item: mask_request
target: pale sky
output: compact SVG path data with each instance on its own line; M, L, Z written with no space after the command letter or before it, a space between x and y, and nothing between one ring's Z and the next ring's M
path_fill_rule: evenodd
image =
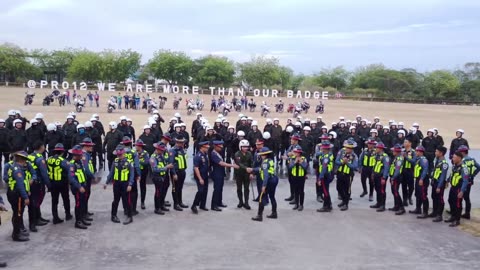
M323 67L343 66L349 69L374 63L383 63L387 66L398 69L412 67L422 71L437 69L452 69L462 66L465 62L480 61L480 0L404 0L400 1L370 0L137 0L133 1L121 0L0 0L0 43L11 42L29 49L35 48L58 49L66 47L84 48L99 51L105 48L118 49L132 49L141 53L145 62L158 48L184 51L194 58L207 54L224 55L236 61L245 61L254 55L268 55L278 57L282 63L297 72L310 73L318 71Z

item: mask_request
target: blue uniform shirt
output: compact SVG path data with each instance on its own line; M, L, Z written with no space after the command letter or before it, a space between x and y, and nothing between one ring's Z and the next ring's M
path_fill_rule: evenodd
M200 172L200 174L204 181L208 180L209 164L209 162L208 153L203 154L200 150L195 156L193 161L194 165L194 167L198 168ZM195 174L194 176L196 180L199 180Z
M320 165L322 168L319 174L319 177L320 179L333 180L332 176L333 168L333 154L330 152L327 154L322 153L321 158L321 165Z
M172 148L171 148L169 152L169 163L174 164L174 169L171 173L175 172L175 174L177 170L184 170L187 168L186 159L186 154L184 149L176 146ZM184 162L186 164L181 164L183 165L183 169L181 169L179 168L180 164L180 162ZM181 161L176 159L181 159Z
M45 160L41 154L33 151L32 155L35 156L34 162L37 167L37 181L45 185L50 188L50 181L48 175L48 169Z
M223 178L225 175L225 169L220 164L223 160L220 154L214 150L211 153L211 157L210 157L212 168L211 175L212 179L217 178Z
M85 172L85 175L87 179L93 179L94 177L94 171L91 170L94 169L90 167L90 163L92 158L91 154L87 152L85 152L82 158L82 161ZM93 168L93 165L92 166Z
M474 158L467 156L465 156L462 160L462 162L466 165L469 170L469 175L470 177L469 182L472 183L475 177L480 171L480 165Z
M135 179L134 181L135 170L134 172L134 167L130 161L125 157L126 158L120 159L116 158L112 165L111 169L107 178L106 184L108 184L115 180L114 178L115 168L117 167L121 171L125 164L128 168L129 170L129 175L128 184L129 186L133 186Z
M449 166L447 162L443 162L445 161L445 158L441 159L437 159L436 162L435 167L433 171L434 178L432 179L437 181L437 188L442 188L445 186L445 182ZM441 171L439 177L438 175L438 179L435 179L435 176L436 168L439 168Z
M154 177L158 177L161 176L160 173L169 171L164 167L158 167L157 165L161 162L163 162L164 166L166 166L168 165L168 161L163 153L161 154L153 153L150 158L149 160L152 171Z
M428 168L428 161L425 156L421 156L416 158L417 159L416 162L421 168L421 173L419 177L420 180L425 180L426 176L427 178Z
M12 178L16 181L15 185L14 190L18 192L23 199L27 199L29 198L24 181L26 176L26 173L25 173L28 168L28 163L27 161L27 166L23 166L17 163L12 162L8 162L10 163L5 164L4 173L4 179L7 183L8 181L8 171L11 170L12 172Z

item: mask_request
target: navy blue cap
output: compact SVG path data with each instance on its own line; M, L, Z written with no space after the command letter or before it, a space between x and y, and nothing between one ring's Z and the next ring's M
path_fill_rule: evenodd
M222 140L214 140L213 143L215 145L223 145L224 143L224 141Z

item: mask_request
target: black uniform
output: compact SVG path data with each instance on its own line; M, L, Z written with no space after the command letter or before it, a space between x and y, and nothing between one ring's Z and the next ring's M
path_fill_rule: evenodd
M106 154L108 163L108 168L112 168L112 164L115 158L113 152L115 149L121 142L123 138L123 133L117 129L116 130L107 132L103 145L103 149Z

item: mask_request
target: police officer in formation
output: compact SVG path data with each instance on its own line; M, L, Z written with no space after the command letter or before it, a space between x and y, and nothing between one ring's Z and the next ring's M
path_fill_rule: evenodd
M50 151L50 156L47 161L48 171L49 177L51 184L50 192L52 199L52 208L53 224L58 224L63 222L64 220L59 218L58 212L58 208L59 198L61 195L63 203L65 212L65 220L70 220L73 218L70 209L69 184L73 181L72 176L70 163L63 157L65 150L63 144L59 143Z

